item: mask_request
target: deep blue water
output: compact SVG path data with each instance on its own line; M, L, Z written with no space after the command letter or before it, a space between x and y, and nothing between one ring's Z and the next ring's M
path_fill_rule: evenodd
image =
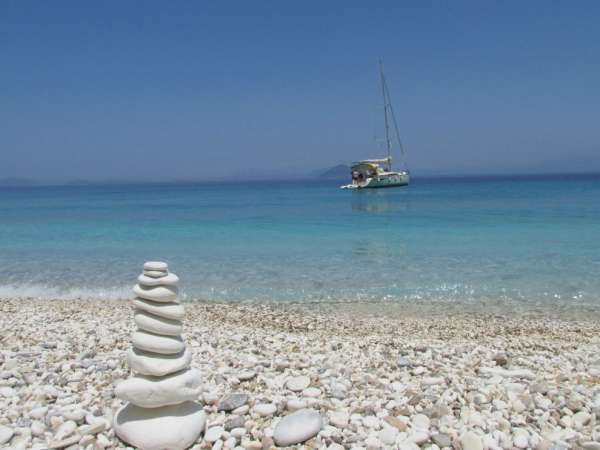
M181 287L188 298L213 300L272 301L346 301L365 300L475 302L512 301L538 303L600 303L600 176L556 176L546 177L435 179L417 179L407 188L353 192L340 190L335 182L285 182L12 188L0 188L0 297L27 295L39 297L127 297L144 260L166 260L181 279Z

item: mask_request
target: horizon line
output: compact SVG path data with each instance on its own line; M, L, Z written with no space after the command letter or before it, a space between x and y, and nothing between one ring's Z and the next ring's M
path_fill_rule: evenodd
M238 179L225 177L206 180L183 179L179 180L140 180L136 181L116 180L94 181L88 180L56 182L39 181L20 177L10 177L0 178L0 188L31 188L56 187L113 186L152 185L173 185L180 184L199 185L215 183L228 184L261 183L267 182L292 183L307 181L313 182L318 181L344 181L346 178L327 178L321 179L317 177L300 176L291 178L242 178ZM575 176L600 176L600 170L595 169L590 171L544 172L511 172L485 173L446 173L419 175L411 173L411 179L476 179L521 178L540 178L554 176L570 177ZM1 184L5 180L14 180L24 184Z

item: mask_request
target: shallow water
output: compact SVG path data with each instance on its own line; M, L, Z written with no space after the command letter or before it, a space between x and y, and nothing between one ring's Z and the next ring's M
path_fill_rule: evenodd
M600 175L507 178L417 179L407 188L350 192L337 189L337 182L282 182L60 187L0 189L0 297L31 296L43 298L100 297L127 297L144 260L165 259L181 279L182 290L188 298L214 301L387 302L428 302L479 304L526 304L531 306L600 304Z

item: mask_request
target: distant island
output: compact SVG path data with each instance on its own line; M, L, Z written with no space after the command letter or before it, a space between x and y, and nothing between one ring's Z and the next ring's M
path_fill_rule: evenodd
M324 169L320 171L316 176L321 179L338 180L345 179L349 177L350 171L350 167L346 165L342 164L337 165L332 167L328 169Z

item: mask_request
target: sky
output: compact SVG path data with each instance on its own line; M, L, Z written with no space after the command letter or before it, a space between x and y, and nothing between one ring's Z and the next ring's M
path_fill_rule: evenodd
M377 62L381 57L412 175L600 171L600 2L596 1L388 1L203 1L4 1L0 2L0 177L24 177L46 182L83 181L162 181L257 177L284 177L383 155L383 110Z

